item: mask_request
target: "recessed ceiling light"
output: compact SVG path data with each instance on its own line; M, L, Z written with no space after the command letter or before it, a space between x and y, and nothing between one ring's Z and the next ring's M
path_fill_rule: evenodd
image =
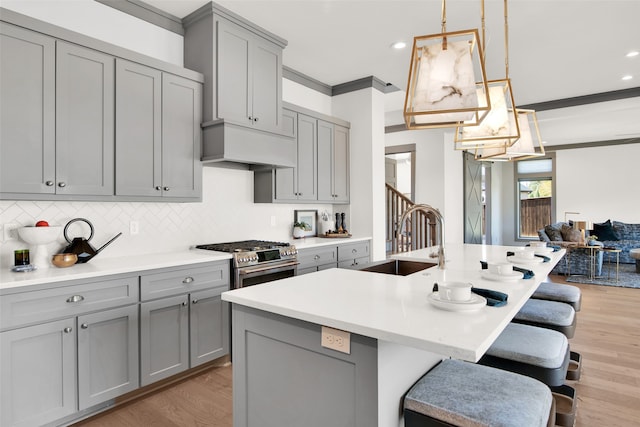
M626 75L622 77L622 80L628 81L626 80L630 80L634 77L631 75Z
M626 54L626 57L634 57L639 55L640 53L639 51L631 51Z
M403 41L399 41L392 44L391 47L395 49L402 49L406 47L406 43Z

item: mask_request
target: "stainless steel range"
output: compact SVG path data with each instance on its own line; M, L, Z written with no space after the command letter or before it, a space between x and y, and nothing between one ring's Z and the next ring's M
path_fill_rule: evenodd
M296 248L288 243L256 240L248 240L246 241L197 245L197 249L227 252L232 254L233 278L232 289L246 287L296 275L298 265Z

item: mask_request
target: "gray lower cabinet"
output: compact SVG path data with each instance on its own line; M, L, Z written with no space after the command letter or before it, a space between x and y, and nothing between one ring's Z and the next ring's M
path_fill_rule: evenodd
M336 268L338 261L338 253L337 246L325 246L301 249L298 250L298 260L300 263L297 270L297 274L300 275L331 268Z
M141 385L144 386L220 357L229 352L229 318L228 305L221 300L221 293L229 289L229 263L216 263L206 267L170 269L159 273L143 275L141 279L141 297L143 301L140 306Z
M1 426L30 427L48 423L76 412L77 408L76 365L76 344L75 317L37 325L0 332L0 371L2 382L0 389L0 422Z
M362 267L370 262L370 241L365 241L363 242L356 242L347 244L343 244L338 247L338 268L352 268L356 269Z
M199 126L201 121L202 87L199 83L139 64L116 59L116 196L136 196L140 198L183 198L197 200L201 197L202 176L201 155L201 132Z
M83 410L92 406L134 390L139 386L138 368L139 364L138 339L138 305L134 305L105 311L78 316L78 380L79 410Z
M306 322L234 304L233 309L233 333L234 351L233 374L233 421L235 427L264 426L296 426L315 427L338 426L369 427L378 425L378 347L375 339L350 333L350 354L339 352L321 346L321 325Z
M138 276L130 276L88 283L77 281L48 289L13 293L1 296L2 318L0 337L0 372L2 376L0 391L0 425L5 426L29 426L46 424L72 415L77 412L116 397L138 387Z
M336 203L349 203L349 130L345 127L322 121L318 121L318 201Z

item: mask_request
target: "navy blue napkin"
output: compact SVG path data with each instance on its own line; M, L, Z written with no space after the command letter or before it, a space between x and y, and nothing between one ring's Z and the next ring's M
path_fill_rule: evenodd
M523 273L524 277L522 278L526 279L529 279L534 277L535 275L533 271L515 266L512 266L513 270ZM488 263L485 261L480 261L483 270L489 269L488 268Z
M485 298L488 306L497 307L503 306L507 304L508 295L502 292L497 291L488 289L478 288L472 287L472 292Z

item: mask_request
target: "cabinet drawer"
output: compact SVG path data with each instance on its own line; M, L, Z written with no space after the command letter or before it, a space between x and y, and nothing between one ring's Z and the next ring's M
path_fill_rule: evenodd
M363 242L356 242L356 243L340 245L338 248L338 262L340 263L344 261L357 259L355 258L369 257L369 244L368 240Z
M190 267L175 269L168 269L163 272L145 275L141 276L141 300L143 301L190 292L218 287L223 287L228 291L229 283L229 264L225 262L223 263L209 264L205 266Z
M78 315L83 313L137 303L139 298L138 285L138 275L124 278L74 285L2 296L0 299L2 308L0 318L2 322L2 329L7 329L18 326L46 321L53 319Z
M337 262L337 250L335 246L328 247L324 247L300 250L298 253L298 260L300 263L297 270L305 269L311 267L333 263L334 267Z
M362 257L353 259L348 259L340 262L338 266L339 268L350 269L358 269L364 266L369 263L369 256L364 256L366 257Z

